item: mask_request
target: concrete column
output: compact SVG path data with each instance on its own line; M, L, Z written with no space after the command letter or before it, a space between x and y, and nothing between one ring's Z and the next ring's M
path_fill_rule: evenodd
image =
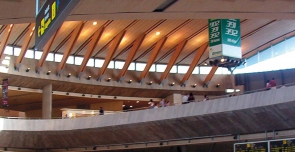
M42 119L51 119L52 113L52 84L49 84L43 87L42 100Z
M180 94L173 94L165 98L168 100L169 100L171 105L174 104L176 104L177 105L182 103L182 95Z

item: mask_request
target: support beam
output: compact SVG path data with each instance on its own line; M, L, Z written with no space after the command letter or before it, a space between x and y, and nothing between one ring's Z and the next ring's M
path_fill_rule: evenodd
M99 71L98 75L98 79L102 79L104 73L112 58L115 53L115 52L117 49L127 30L125 29L122 31L117 35L116 36L113 40L109 50L106 57L103 65Z
M150 68L154 62L159 52L162 48L166 41L168 37L164 36L166 37L164 37L156 43L156 44L147 63L144 70L141 74L139 79L141 83L142 83L144 79L148 73Z
M198 49L198 50L194 58L191 63L189 68L187 72L184 76L181 82L181 85L185 85L187 82L187 81L191 75L193 71L199 62L202 56L206 50L208 46L208 42L204 44Z
M131 63L134 58L135 55L142 43L146 35L145 33L141 35L135 40L135 42L133 44L132 48L131 46L131 51L130 51L123 67L120 72L118 76L119 81L121 81L121 80L124 76L127 70Z
M208 87L209 84L216 71L218 68L218 66L212 66L212 69L211 70L205 79L203 83L203 87Z
M60 28L55 32L55 33L49 40L45 46L44 46L42 55L37 64L35 68L36 72L39 73L42 69L42 67L45 61L48 54L49 53L54 40Z
M9 24L11 25L6 25L6 27L1 40L0 49L0 59L2 58L2 54L3 55L8 42L8 40L10 36L13 26L13 24Z
M35 24L33 23L31 23L29 27L29 29L26 34L25 37L24 42L23 42L20 54L17 58L14 65L16 69L19 69L21 65L21 63L27 51L28 47L33 35L34 35L35 29L34 31L35 27Z
M69 56L72 51L75 44L82 30L85 23L86 22L80 22L76 27L72 33L70 39L68 40L66 48L63 54L63 55L62 59L57 68L57 75L60 75L64 67Z
M175 63L181 52L187 43L187 40L185 40L181 42L177 45L175 50L171 57L165 70L162 74L160 78L161 85L162 84L163 84L165 79L166 79L169 74L171 69Z
M86 52L84 56L83 61L79 68L77 73L78 77L81 77L85 68L87 63L96 47L105 28L105 25L101 26L94 34L93 36L92 34L91 40L89 44Z

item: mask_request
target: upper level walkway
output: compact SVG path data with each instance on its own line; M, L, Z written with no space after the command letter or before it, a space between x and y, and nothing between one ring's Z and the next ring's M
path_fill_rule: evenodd
M278 130L287 130L295 128L295 86L291 86L283 88L241 95L228 98L223 98L200 102L155 109L151 109L121 113L109 115L70 119L34 120L6 119L0 119L0 147L45 149L85 147L103 145L132 143L178 139L209 136L216 136L259 133L267 131Z

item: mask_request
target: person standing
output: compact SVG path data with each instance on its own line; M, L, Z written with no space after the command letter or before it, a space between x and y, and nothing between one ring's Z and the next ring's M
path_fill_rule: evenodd
M269 84L271 88L272 89L276 89L276 82L274 78L271 79L273 80L270 80Z
M166 99L162 98L159 104L160 104L160 107L165 107L165 100Z
M191 102L195 102L195 99L192 93L191 92L188 98L188 103Z
M189 97L187 93L183 96L183 99L182 104L186 104L190 102L188 102L188 97Z
M99 115L104 115L104 109L101 107L100 106Z
M150 105L149 109L153 109L155 105L152 99L150 99Z
M270 90L271 88L271 86L269 82L271 81L269 80L267 80L266 85L266 90Z

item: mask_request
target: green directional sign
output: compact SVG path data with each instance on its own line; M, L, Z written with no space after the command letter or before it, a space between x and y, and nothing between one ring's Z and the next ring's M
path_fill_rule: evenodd
M209 53L209 58L211 59L215 59L224 57L237 58L242 58L241 45L240 20L238 19L209 19L208 27L209 29L209 48L210 46Z

